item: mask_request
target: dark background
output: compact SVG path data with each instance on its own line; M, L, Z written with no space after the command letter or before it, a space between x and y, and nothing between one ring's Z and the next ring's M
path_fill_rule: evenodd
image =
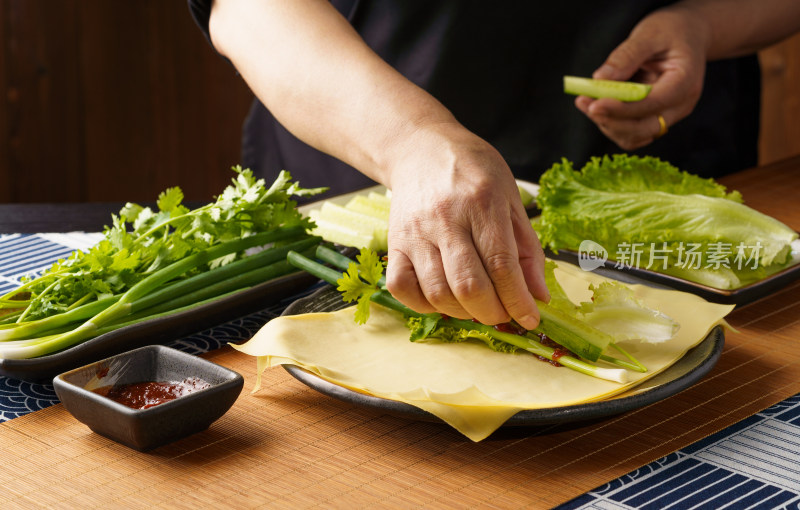
M0 0L0 203L152 201L163 188L180 185L189 201L207 201L220 192L233 174L228 168L239 162L241 125L253 96L231 66L214 53L192 21L185 0ZM800 153L800 37L795 37L760 54L764 73L761 162L766 163Z
M0 202L152 201L163 188L179 185L189 199L207 200L220 192L233 174L229 168L239 162L241 125L253 96L233 68L212 50L191 18L185 0L0 0Z

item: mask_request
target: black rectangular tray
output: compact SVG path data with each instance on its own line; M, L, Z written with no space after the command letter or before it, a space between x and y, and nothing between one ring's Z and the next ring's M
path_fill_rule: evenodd
M642 283L646 282L697 295L711 302L726 304L744 305L759 300L788 285L800 278L800 260L794 260L792 264L782 270L763 279L735 289L719 289L677 277L633 266L620 266L616 261L609 259L603 262L602 269L607 274L615 273L629 277L611 276L632 283ZM568 250L559 250L558 254L550 250L544 250L547 256L555 260L560 260L579 265L579 253Z

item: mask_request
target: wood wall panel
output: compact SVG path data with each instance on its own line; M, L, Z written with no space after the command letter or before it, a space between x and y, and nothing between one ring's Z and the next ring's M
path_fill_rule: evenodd
M169 186L180 185L189 200L207 201L222 189L233 175L229 168L239 162L241 125L253 96L231 66L213 51L191 19L185 0L0 0L0 22L3 55L0 59L0 100L5 108L0 111L0 202L147 201Z
M800 154L800 34L761 52L760 59L762 71L762 116L761 135L759 145L761 163L765 164L793 155Z
M53 201L73 196L76 201L86 199L82 184L85 179L83 152L80 96L81 80L78 60L71 58L77 51L79 29L75 3L11 1L4 2L1 17L4 52L1 78L4 106L4 119L2 160L4 180L0 195L4 201L15 201L24 197L35 197L43 201Z
M8 90L7 61L7 55L10 51L9 46L9 15L4 5L0 9L0 203L8 201L10 197L8 184L11 179L9 169L10 167L8 159L9 149L9 101L7 95Z
M239 162L241 125L253 96L232 68L212 50L191 19L185 0L0 0L0 202L150 201L165 187L180 185L189 200L206 201L223 188L232 175L228 168ZM800 153L800 35L761 53L764 74L761 161L766 163Z
M231 177L230 167L239 162L241 127L251 97L232 67L211 51L198 29L192 23L184 1L176 0L177 9L164 7L163 0L142 3L135 8L119 9L118 3L105 0L82 1L82 17L87 22L81 51L85 78L86 144L93 149L87 154L87 168L114 170L106 172L93 171L93 180L88 183L90 196L101 197L110 189L134 190L146 183L147 197L170 186L180 185L187 197L205 200L221 190ZM138 41L134 52L129 46L131 40ZM89 80L88 77L104 77L100 80Z

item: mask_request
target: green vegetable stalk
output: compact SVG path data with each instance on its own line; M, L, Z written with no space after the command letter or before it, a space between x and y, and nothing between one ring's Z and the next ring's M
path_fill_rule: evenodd
M312 224L298 212L292 196L320 192L301 188L283 171L269 188L249 171L235 166L236 177L215 202L191 211L181 205L182 194L178 188L171 188L159 196L159 212L128 203L104 232L104 238L87 252L75 252L68 259L59 261L40 276L26 281L17 289L0 298L0 308L25 308L0 325L0 358L26 358L49 354L130 323L190 308L294 271L285 261L286 253L292 250L304 252L318 244L319 239L306 234Z
M584 322L578 315L579 308L573 305L574 313L538 301L541 313L540 327L530 332L514 332L512 327L507 329L480 324L473 321L442 316L438 313L424 314L413 311L398 301L382 287L383 263L373 251L363 249L355 262L321 245L317 249L317 257L345 270L345 274L323 265L301 254L290 252L287 259L290 263L338 287L345 301L356 302L355 321L362 324L368 320L370 301L400 312L407 320L411 332L410 339L416 341L431 337L453 342L475 339L483 341L495 350L504 351L524 350L591 376L621 382L627 381L627 370L601 367L585 361L602 360L632 370L643 372L647 369L623 350L619 349L629 360L619 359L603 353L608 345L615 345L615 337ZM537 335L543 333L566 349L555 349L541 343ZM558 302L563 291L558 287L550 290Z

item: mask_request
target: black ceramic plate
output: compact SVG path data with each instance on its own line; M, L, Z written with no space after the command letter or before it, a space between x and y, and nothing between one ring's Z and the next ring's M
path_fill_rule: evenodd
M536 426L593 420L630 411L661 400L692 386L710 371L719 359L724 343L723 329L717 325L700 344L690 350L677 362L662 372L642 383L642 390L631 395L585 404L521 411L507 421L504 426ZM354 404L378 409L388 413L428 421L440 421L433 414L406 403L382 398L354 391L332 383L294 365L282 365L290 374L306 385L326 395ZM329 285L307 297L297 300L284 311L284 315L332 311L350 306L343 302L338 292Z
M650 282L663 285L673 289L691 293L699 296L711 302L726 304L744 305L753 302L766 296L800 278L800 260L795 255L795 260L786 268L763 279L736 289L719 289L677 277L642 268L627 266L623 268L617 268L617 263L612 260L605 260L602 267L619 275L626 275L633 280L641 282ZM576 265L579 261L579 253L561 249L557 255L547 249L547 256L555 260L562 260Z
M311 285L318 280L306 273L299 272L266 282L193 309L122 328L87 341L58 353L37 358L20 360L0 359L0 375L31 382L47 382L60 373L143 346L167 343L225 322L257 312L282 299Z

